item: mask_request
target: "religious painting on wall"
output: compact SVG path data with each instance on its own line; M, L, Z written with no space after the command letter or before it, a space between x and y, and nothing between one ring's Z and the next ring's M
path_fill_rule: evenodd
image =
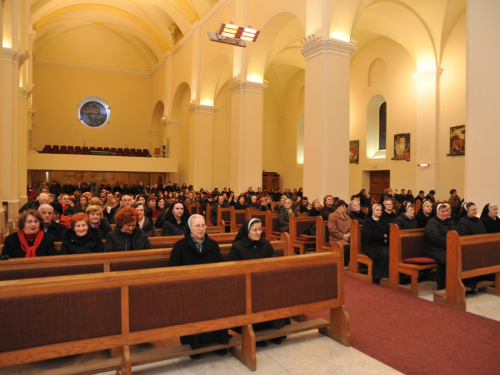
M458 126L450 127L450 156L456 156L465 155L465 125L460 125Z
M410 160L410 133L403 133L394 135L394 160Z
M359 163L359 140L351 140L349 146L349 162L352 163Z

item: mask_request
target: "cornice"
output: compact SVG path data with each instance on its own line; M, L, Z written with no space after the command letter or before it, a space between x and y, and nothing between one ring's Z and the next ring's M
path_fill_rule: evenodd
M196 114L200 113L209 114L213 114L216 110L217 112L217 108L213 106L203 105L197 105L190 102L187 105L189 113L192 114Z
M300 50L304 56L306 60L311 58L320 54L326 54L331 53L343 56L350 57L355 48L354 44L335 39L330 39L324 40L318 39L317 41L310 44Z
M434 81L439 80L443 70L440 68L432 68L430 69L412 74L412 76L415 80L417 83L421 83L429 81Z
M263 93L268 86L266 83L262 83L247 81L242 81L234 77L228 80L229 85L229 89L233 95L241 91Z
M166 121L162 121L163 126L172 127L178 128L180 126L180 122L178 121L164 120Z

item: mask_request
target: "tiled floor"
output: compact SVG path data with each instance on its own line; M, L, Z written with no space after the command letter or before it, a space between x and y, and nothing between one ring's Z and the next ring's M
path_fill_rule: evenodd
M279 346L272 343L266 348L257 348L257 358L258 368L256 372L252 372L231 354L221 357L213 353L203 354L201 360L192 360L187 357L150 364L133 368L134 374L145 375L167 374L172 375L182 375L201 374L205 375L248 374L288 374L303 375L310 374L319 375L323 374L334 375L392 375L401 373L351 347L346 347L314 331L297 334L290 336ZM0 375L24 375L35 374L39 371L65 365L77 361L85 362L100 359L105 354L100 352L76 357L69 357L0 369ZM467 311L495 320L500 321L500 297L479 292L475 295L467 296ZM432 300L432 293L436 286L435 282L426 281L419 283L420 298ZM151 346L143 345L134 350L148 350ZM114 372L108 372L104 375L114 375Z

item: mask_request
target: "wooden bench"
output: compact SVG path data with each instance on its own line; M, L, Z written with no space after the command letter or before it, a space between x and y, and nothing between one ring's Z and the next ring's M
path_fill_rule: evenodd
M40 257L36 258L17 258L0 262L0 281L33 278L95 273L134 270L167 267L171 252L172 247L160 249L131 251L102 253L80 254ZM280 240L271 242L277 257L282 257L288 255L288 234L284 233ZM219 244L224 261L227 261L232 243Z
M465 292L470 289L465 287L461 280L468 278L491 274L495 274L495 281L479 281L477 287L479 289L485 288L488 293L494 294L500 296L500 233L465 236L460 237L456 231L448 231L447 239L446 289L434 292L434 301L446 305L462 310L466 310Z
M400 230L397 224L390 225L389 257L389 277L387 281L381 280L381 285L392 289L406 292L418 296L418 282L419 272L438 268L437 264L433 259L426 256L426 243L423 229ZM410 275L411 279L411 287L400 285L400 274Z
M331 245L329 242L329 237L328 220L323 220L322 215L316 217L316 252L323 252L331 250Z
M230 223L230 231L233 232L238 232L240 228L246 219L247 211L247 209L237 210L233 209L231 212Z
M207 225L206 229L206 233L209 234L224 233L224 227L222 226L209 226ZM157 228L156 230L159 237L165 237L161 235L162 228ZM150 238L151 240L151 237Z
M233 215L234 207L235 206L229 206L231 207L224 208L219 205L217 205L217 222L219 226L222 220L225 224L225 229L231 231L231 219Z
M88 374L121 369L121 375L131 374L133 366L226 348L250 369L256 371L256 341L277 337L307 330L315 329L346 346L350 346L349 317L344 306L343 266L342 251L332 246L333 252L325 253L246 261L100 274L53 277L43 279L17 280L0 282L0 321L10 323L4 325L0 342L0 367L13 365L113 348L117 348L120 357L57 369L50 370L45 374ZM187 345L135 354L129 353L131 345L202 333L242 326L242 334L231 338L228 344L215 344L192 349ZM330 310L330 321L319 319L296 323L279 330L267 330L254 333L252 324L326 309ZM299 282L300 288L289 288Z
M201 213L200 212L200 204L198 203L194 204L188 204L187 207L188 211L190 215L197 214Z
M270 241L277 239L281 235L278 212L274 211L266 211L267 216L266 221L266 228L267 226L266 234L266 238Z
M372 282L373 276L372 278L373 260L363 253L361 249L361 226L357 220L352 220L351 223L350 250L350 259L349 270L348 274L353 277L363 281ZM366 265L368 270L366 275L359 272L359 263Z
M292 213L289 216L290 254L294 254L295 248L299 248L300 254L304 254L304 250L306 245L316 245L316 236L306 235L303 233L308 230L309 230L312 225L316 223L316 217L304 216L295 217Z

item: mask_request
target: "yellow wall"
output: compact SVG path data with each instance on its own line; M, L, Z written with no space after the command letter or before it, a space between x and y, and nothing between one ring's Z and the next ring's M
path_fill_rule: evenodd
M230 164L229 157L230 151L231 133L231 94L227 82L221 89L218 94L215 101L215 106L217 110L214 115L214 119L213 154L213 188L218 187L220 192L225 187L230 187ZM206 189L210 187L203 187Z
M149 131L152 107L151 102L151 79L147 76L125 74L69 67L47 65L34 63L34 85L33 94L34 106L37 110L36 115L33 120L33 145L39 151L47 144L83 146L84 140L86 146L125 147L125 143L130 148L149 148ZM81 123L77 115L78 107L81 101L90 96L99 97L106 101L111 109L111 118L109 123L99 128L90 128Z

